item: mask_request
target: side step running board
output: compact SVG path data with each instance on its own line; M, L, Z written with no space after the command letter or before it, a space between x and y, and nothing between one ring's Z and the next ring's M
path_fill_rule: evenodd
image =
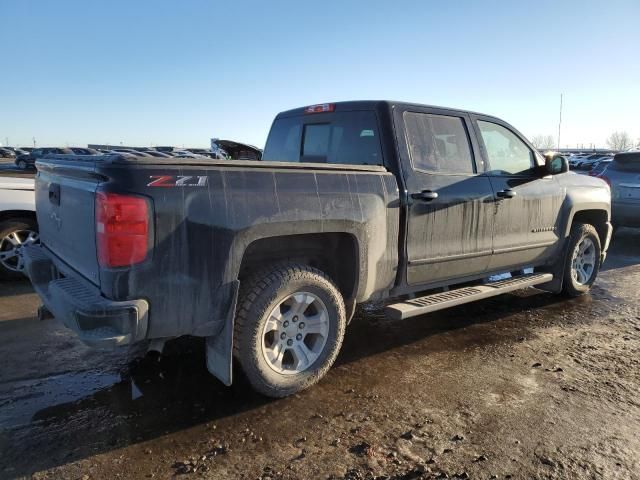
M389 305L385 308L385 312L388 317L394 319L404 319L467 303L524 288L537 285L551 281L554 276L550 273L533 273L494 282L465 287L445 292L437 293Z

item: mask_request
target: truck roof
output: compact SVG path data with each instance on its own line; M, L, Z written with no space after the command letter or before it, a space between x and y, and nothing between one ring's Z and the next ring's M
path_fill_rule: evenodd
M462 109L423 104L412 102L385 100L357 100L355 101L327 102L318 105L335 105L335 112L344 111L371 110L388 109L404 106L411 106L425 108L431 108L457 113L481 115L483 116L497 118L491 115ZM309 105L281 112L275 117L279 118L297 116L305 114L305 110Z

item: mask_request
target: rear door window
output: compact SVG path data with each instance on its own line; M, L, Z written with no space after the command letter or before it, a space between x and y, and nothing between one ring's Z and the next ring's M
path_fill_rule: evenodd
M474 174L474 163L468 136L463 118L459 117L412 112L405 112L404 118L407 140L413 167L418 170L437 173L464 174Z
M366 165L383 165L379 134L375 113L371 111L354 111L283 118L277 119L272 126L262 159L268 161L302 162Z

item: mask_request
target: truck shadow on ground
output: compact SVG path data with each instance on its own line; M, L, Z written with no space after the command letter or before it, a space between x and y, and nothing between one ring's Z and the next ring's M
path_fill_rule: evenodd
M234 386L226 388L206 371L204 342L200 339L187 337L169 343L162 358L148 357L132 360L118 371L98 371L76 372L58 377L59 389L49 385L35 394L43 404L22 423L0 432L0 473L8 467L12 476L26 475L103 453L232 416L249 421L254 411L270 402L297 402L299 398L272 400L254 393L236 368ZM367 357L413 344L425 349L425 355L432 351L470 348L493 343L509 344L522 341L524 336L542 321L552 324L568 309L589 309L593 298L589 296L570 301L550 294L524 292L487 300L400 322L387 320L380 305L372 304L361 307L349 328L337 366L363 361L362 368L366 369ZM305 401L320 404L327 393L336 388L342 388L349 379L342 379L342 386L332 387L331 371L326 380L328 387L309 390L301 394ZM92 387L86 396L64 396L76 388L82 393L87 381ZM607 297L607 293L595 287L593 296ZM442 334L451 337L445 342L438 340ZM14 402L30 402L28 398Z

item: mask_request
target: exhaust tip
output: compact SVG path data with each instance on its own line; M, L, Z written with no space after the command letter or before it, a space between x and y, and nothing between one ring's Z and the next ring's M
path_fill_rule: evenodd
M147 356L152 357L158 357L158 358L162 355L166 340L162 339L154 339L150 341L150 342L147 348Z

